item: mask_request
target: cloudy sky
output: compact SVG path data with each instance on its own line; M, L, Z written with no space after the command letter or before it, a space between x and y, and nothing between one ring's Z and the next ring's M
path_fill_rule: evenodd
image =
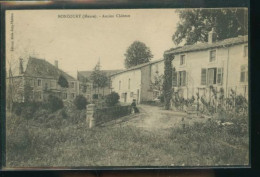
M124 69L124 54L129 46L136 40L144 42L151 50L154 57L152 60L162 59L164 51L174 46L171 38L176 29L178 21L178 16L173 9L136 9L134 10L40 10L26 10L8 11L6 15L6 32L7 30L6 39L7 43L6 48L8 60L15 64L19 57L28 57L28 55L35 56L39 58L43 58L53 64L55 60L59 60L59 68L75 76L77 71L88 70L92 70L100 58L101 65L102 69ZM126 15L131 17L125 17L117 18L116 14ZM96 18L83 18L84 15L91 16L96 16ZM13 44L14 51L9 51ZM108 18L103 18L103 16L115 16ZM13 39L10 38L13 31Z

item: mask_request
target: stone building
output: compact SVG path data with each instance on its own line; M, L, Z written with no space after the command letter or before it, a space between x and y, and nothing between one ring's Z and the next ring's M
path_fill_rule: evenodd
M164 71L164 64L163 60L156 60L158 61L153 61L135 66L117 73L111 75L111 91L117 92L120 96L120 102L131 103L133 99L136 99L137 103L153 100L156 96L151 88L151 83L156 75L162 75Z
M208 36L208 42L173 48L165 52L165 56L170 55L174 57L172 64L174 70L172 77L172 84L173 93L178 95L186 99L194 97L196 98L197 94L208 99L213 96L212 88L219 93L221 89L227 99L233 91L237 95L241 95L248 99L248 36L240 36L219 41L216 40L216 34L213 29ZM139 65L111 75L111 90L120 94L120 102L130 103L134 98L139 103L143 101L149 101L153 100L161 94L161 91L151 88L151 83L153 83L156 76L164 74L164 61L163 59Z
M165 52L166 56L170 54L174 56L172 64L175 69L173 76L173 84L174 92L178 92L181 97L190 98L198 94L207 98L213 97L212 88L214 88L219 94L220 90L224 91L224 96L229 97L232 91L247 98L248 98L248 36L240 36L219 41L216 40L216 34L213 29L208 36L208 42L180 47L171 49Z
M73 100L79 93L79 83L76 79L69 75L65 72L58 68L58 61L55 61L55 66L51 64L47 61L43 59L34 58L29 56L29 59L23 60L25 59L20 59L18 64L14 67L9 69L6 79L7 100L11 100L14 102L37 101L43 101L51 94L56 96L64 100ZM58 82L60 77L67 80L68 86L67 88L59 86Z

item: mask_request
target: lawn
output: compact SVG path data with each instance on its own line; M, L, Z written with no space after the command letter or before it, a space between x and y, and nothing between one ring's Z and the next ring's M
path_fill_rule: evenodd
M196 123L192 125L184 127L174 127L161 130L148 131L143 129L125 124L116 124L108 126L89 129L85 121L84 115L80 111L76 121L68 117L63 118L56 112L43 119L28 119L14 115L9 115L7 120L6 165L8 167L75 167L98 166L200 166L233 165L248 165L249 161L249 141L248 130L239 123L227 126L219 126L215 122L210 120L205 123Z

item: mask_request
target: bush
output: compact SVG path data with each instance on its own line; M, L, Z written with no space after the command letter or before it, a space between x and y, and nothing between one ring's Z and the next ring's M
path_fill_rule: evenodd
M82 95L80 95L76 96L76 98L74 99L74 103L77 108L77 109L81 110L86 108L87 103L87 99Z
M111 93L105 97L105 102L107 106L112 107L110 106L115 106L119 101L120 96L119 95L118 93L114 92Z
M68 88L69 85L67 79L62 75L60 75L58 80L58 84L62 87L64 88Z
M13 112L18 116L20 116L22 112L22 103L20 103L14 102L12 106L12 112Z
M64 107L63 102L61 99L55 96L51 95L49 95L47 101L47 107L50 111L51 109L51 112L54 112Z
M164 95L163 94L159 96L160 102L163 103L164 103Z

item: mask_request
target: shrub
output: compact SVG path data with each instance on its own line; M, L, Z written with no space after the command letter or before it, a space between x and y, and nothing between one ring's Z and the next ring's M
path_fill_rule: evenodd
M51 95L49 95L47 101L47 108L53 112L54 112L64 107L63 102L61 99L55 96Z
M12 106L12 112L13 112L18 116L20 116L22 111L22 104L20 103L14 102Z
M62 87L64 88L68 88L69 85L67 79L62 75L60 75L58 80L58 84Z
M74 103L77 108L77 109L81 110L85 108L86 108L87 103L87 99L82 95L80 95L76 96L76 98L74 99Z
M115 92L113 92L111 93L105 97L105 101L106 105L110 107L110 106L114 106L119 102L119 98L120 98L119 94Z
M160 102L163 103L164 103L164 95L163 94L159 96Z

